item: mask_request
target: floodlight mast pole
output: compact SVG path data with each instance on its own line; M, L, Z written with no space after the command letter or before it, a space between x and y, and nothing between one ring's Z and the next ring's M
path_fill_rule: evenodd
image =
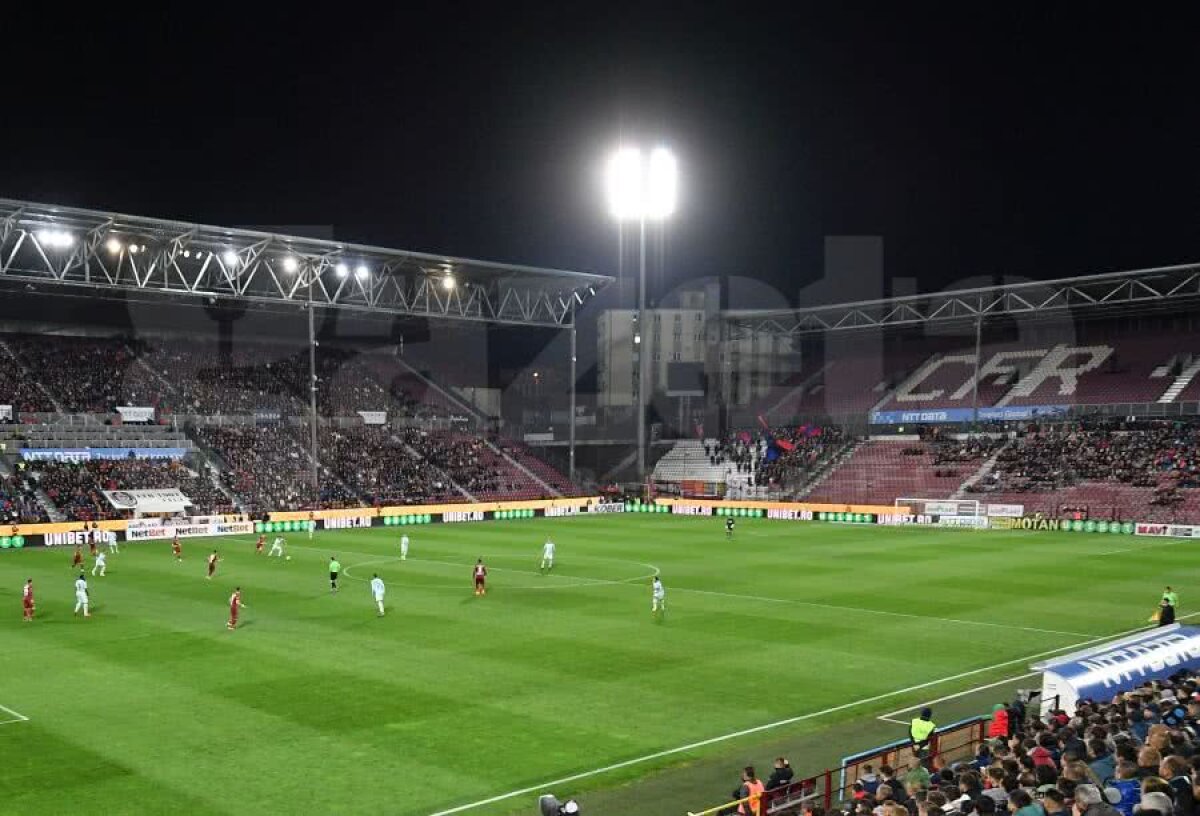
M575 296L572 294L571 313L571 320L569 330L570 343L569 380L569 480L573 485L576 475L576 389L577 367L577 344L576 305Z
M308 299L307 307L308 315L310 418L311 473L313 509L319 509L320 496L319 481L317 408L317 396L318 382L315 357L316 353L315 320L312 293L312 270L309 268Z
M644 485L646 481L646 397L646 350L648 339L645 322L646 314L646 246L645 217L644 212L639 219L639 275L637 325L635 335L639 340L637 344L638 375L637 380L637 397L636 401L637 419L636 431L638 448L637 467L640 483Z

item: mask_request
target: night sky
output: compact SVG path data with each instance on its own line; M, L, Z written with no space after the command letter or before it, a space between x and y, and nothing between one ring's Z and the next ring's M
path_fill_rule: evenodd
M1200 260L1200 72L1193 21L1123 10L1121 15L996 4L928 14L910 7L796 4L784 14L768 5L656 11L654 7L562 3L552 9L503 3L477 15L467 6L395 7L383 12L320 3L312 14L294 3L274 13L208 4L186 6L188 13L91 11L4 11L5 112L0 134L0 195L220 224L331 227L338 239L613 274L616 241L599 186L604 155L624 138L673 146L683 173L682 206L670 226L664 288L701 275L737 275L761 279L795 302L804 284L821 276L824 235L882 235L888 276L913 278L927 291L982 274L1042 278Z

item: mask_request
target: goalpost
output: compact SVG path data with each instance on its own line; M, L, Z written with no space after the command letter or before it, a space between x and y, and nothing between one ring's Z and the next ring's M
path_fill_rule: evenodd
M984 510L979 500L953 499L936 499L901 497L894 500L894 507L908 507L913 514L944 516L958 516L980 518L984 516Z

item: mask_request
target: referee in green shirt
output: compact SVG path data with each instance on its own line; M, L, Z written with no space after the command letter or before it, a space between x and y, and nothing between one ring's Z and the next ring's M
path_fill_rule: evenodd
M1165 600L1178 611L1178 596L1168 584L1163 592L1162 599Z
M341 564L336 558L336 556L331 556L329 565L330 575L331 592L337 592L338 588L337 584L340 571L341 571Z

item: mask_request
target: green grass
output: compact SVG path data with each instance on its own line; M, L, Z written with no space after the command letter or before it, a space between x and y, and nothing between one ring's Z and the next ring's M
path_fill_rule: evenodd
M123 544L105 579L93 578L94 618L74 618L69 550L7 551L0 555L1 647L0 703L30 719L0 726L0 812L17 814L102 813L355 813L426 814L796 715L818 711L1010 660L1010 665L563 785L595 814L681 814L732 788L732 773L681 801L622 795L623 787L713 758L768 760L765 745L827 729L824 744L837 745L839 724L1024 672L1025 657L1142 625L1164 583L1182 585L1184 614L1200 557L1193 544L1110 535L959 532L740 520L735 540L726 542L719 519L605 517L413 527L410 561L397 561L399 530L389 528L293 535L290 563L255 555L250 539L185 540L185 562L176 564L167 543ZM657 568L668 590L669 618L657 623L649 613L649 577ZM36 579L39 618L29 626L20 621L19 589L27 576ZM534 813L533 793L465 811L474 814ZM365 583L376 571L388 582L388 616L377 619ZM227 597L240 584L247 606L242 629L226 632ZM474 598L468 570L479 554L490 564L489 595ZM541 542L548 533L558 542L558 566L548 578L536 572ZM337 596L328 591L325 565L336 553L350 573ZM204 580L203 556L215 545L225 557L215 581Z

